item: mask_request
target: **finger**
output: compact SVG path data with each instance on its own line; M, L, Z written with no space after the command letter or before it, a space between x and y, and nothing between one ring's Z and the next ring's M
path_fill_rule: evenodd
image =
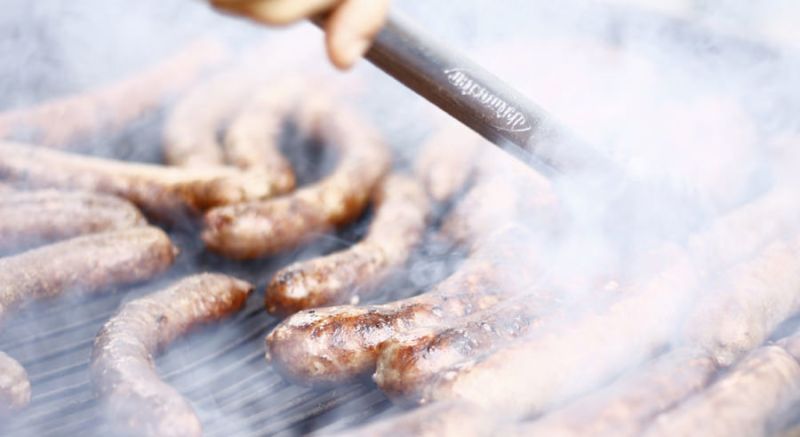
M342 0L221 0L211 0L213 5L218 8L241 15L247 16L257 21L272 25L282 25L289 24L315 14L325 11L341 2Z
M345 0L334 10L325 24L326 36L326 45L328 54L335 66L341 69L350 68L369 48L374 37L384 24L388 13L390 0Z

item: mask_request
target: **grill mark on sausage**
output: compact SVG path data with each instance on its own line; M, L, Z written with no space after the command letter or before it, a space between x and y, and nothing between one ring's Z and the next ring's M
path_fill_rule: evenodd
M73 189L113 194L125 198L141 208L148 214L163 220L176 220L184 215L214 206L267 197L271 194L262 175L221 168L207 169L187 169L163 167L156 165L133 163L73 154L16 143L0 142L0 178L21 187Z
M203 40L190 45L174 56L129 77L85 92L48 101L37 106L0 113L0 137L8 139L21 139L55 147L65 147L71 143L96 133L102 129L118 129L146 112L159 106L168 95L184 87L208 67L219 62L224 55L222 46L217 41Z
M40 190L25 192L11 192L0 197L0 253L10 253L77 236L87 234L146 225L146 221L137 208L125 200L112 196L87 192L73 191Z
M377 189L375 195L375 214L367 235L362 241L345 250L322 257L293 264L277 272L268 286L266 294L266 306L269 312L287 315L304 309L348 302L368 295L379 283L406 263L413 249L422 238L430 208L427 197L418 182L411 177L395 174L387 177Z
M126 303L103 327L95 339L91 365L92 380L97 390L106 400L112 419L135 435L168 436L198 436L202 434L201 424L188 402L173 388L160 379L155 368L154 357L176 339L199 325L218 321L243 307L253 287L248 283L223 274L201 274L185 278L162 290Z
M352 222L361 214L366 205L371 191L388 169L390 164L390 153L378 134L351 112L340 107L334 110L326 103L304 106L299 125L308 127L304 129L330 146L338 147L341 152L339 162L332 173L319 182L302 188L290 194L270 200L250 202L211 209L206 215L203 238L208 248L231 258L246 259L269 255L306 243L319 234Z

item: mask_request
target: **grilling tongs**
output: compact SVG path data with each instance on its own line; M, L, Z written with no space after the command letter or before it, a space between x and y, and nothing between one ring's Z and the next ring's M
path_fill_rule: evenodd
M399 81L502 149L550 177L564 172L579 172L583 170L606 173L612 167L608 158L555 122L544 110L495 76L452 48L445 45L397 14L392 14L365 57L373 64Z

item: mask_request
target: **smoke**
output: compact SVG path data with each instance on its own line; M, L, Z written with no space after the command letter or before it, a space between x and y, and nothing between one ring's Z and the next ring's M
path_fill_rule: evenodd
M765 4L743 1L563 1L397 1L395 8L522 91L570 130L611 157L634 196L611 186L587 186L586 181L570 174L544 187L518 175L527 171L493 148L480 155L481 169L475 184L496 179L516 196L508 210L492 211L488 229L515 225L527 230L518 235L542 256L499 257L493 261L521 271L542 271L535 282L507 281L505 285L516 293L540 296L528 287L547 288L558 309L540 316L547 322L532 329L525 341L550 347L553 369L563 364L574 373L566 389L547 385L552 400L537 399L541 412L584 391L597 388L672 344L684 344L683 324L694 318L695 295L713 288L702 302L725 295L707 273L726 271L735 260L725 257L727 239L759 227L761 223L739 222L711 244L708 230L729 214L774 189L795 183L800 135L797 49L800 45L794 20L800 8L790 0ZM340 100L357 105L381 130L396 151L398 167L409 168L426 136L440 127L442 113L363 61L349 73L336 73L324 62L321 33L305 22L287 29L266 29L212 12L202 1L170 0L129 2L94 0L78 2L7 0L0 22L0 109L19 108L109 82L170 55L200 36L220 39L234 56L267 41L270 48L254 61L265 74L323 72L325 86L344 89ZM206 254L192 236L178 235L185 252L174 272L186 273L206 269L229 271L257 283L259 291L240 315L214 329L204 330L167 352L158 365L167 380L189 396L211 434L302 432L353 425L391 407L366 381L322 392L289 385L263 362L263 338L278 321L263 312L261 291L275 270L290 262L342 247L362 235L368 216L352 228L306 249L265 261L237 265ZM9 431L20 436L46 430L94 429L98 421L89 386L80 377L94 333L123 298L118 295L94 302L70 298L38 308L16 320L19 327L1 334L0 350L14 352L32 372L35 409ZM395 298L425 290L458 267L462 254L432 235L410 262L405 277L392 282L379 297ZM118 136L97 139L101 154L131 160L158 161L163 112L148 115ZM699 282L673 295L663 290L647 299L648 280L667 270L672 259L689 260ZM772 233L761 234L742 257L757 255L764 244L796 230L780 222ZM608 309L617 303L637 314L643 325L602 323L620 315ZM54 331L63 325L71 343L47 355ZM796 201L782 198L775 210L790 216L797 208ZM608 357L605 364L582 371L582 358ZM572 343L536 343L550 333ZM55 384L62 376L74 386L64 394ZM586 335L606 326L616 330L605 336ZM52 423L61 416L72 419L60 428ZM473 211L476 217L493 203L488 201ZM546 195L556 199L553 203L538 202ZM521 357L536 357L529 349Z

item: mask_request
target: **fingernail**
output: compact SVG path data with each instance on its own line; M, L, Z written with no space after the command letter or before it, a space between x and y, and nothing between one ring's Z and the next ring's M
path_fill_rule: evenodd
M350 42L347 46L344 60L348 68L357 62L359 58L363 56L369 48L371 44L369 40L361 38L357 38Z

